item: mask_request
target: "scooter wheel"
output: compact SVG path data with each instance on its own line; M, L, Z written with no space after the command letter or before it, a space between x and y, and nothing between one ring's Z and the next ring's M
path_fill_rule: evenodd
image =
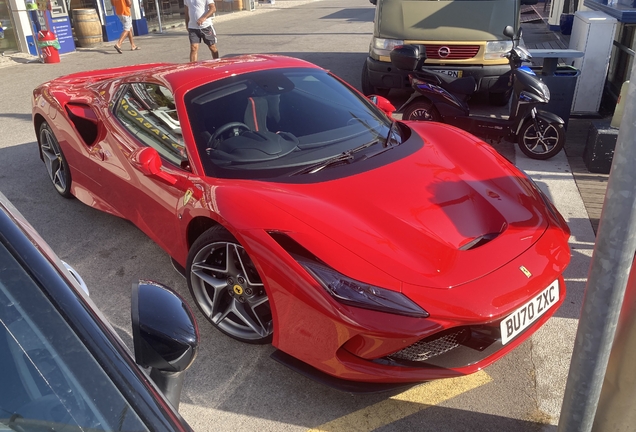
M534 121L530 119L523 124L518 136L518 143L519 147L524 154L530 158L540 160L545 160L554 156L560 152L565 143L565 132L564 127L561 123L555 122L551 122L541 118L537 118L538 131Z
M439 122L441 121L441 117L434 105L430 102L419 101L412 103L406 107L403 111L402 120L420 121L434 121Z

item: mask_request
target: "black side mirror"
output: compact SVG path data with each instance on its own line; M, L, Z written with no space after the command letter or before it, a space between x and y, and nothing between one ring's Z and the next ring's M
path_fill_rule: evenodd
M183 372L190 367L196 356L199 338L198 328L193 314L189 307L183 299L166 286L150 281L140 280L138 284L133 284L132 291L131 310L134 350L136 362L142 367L151 368L150 376L174 407L178 408L184 376Z
M377 0L369 0L371 4L376 5L377 5Z

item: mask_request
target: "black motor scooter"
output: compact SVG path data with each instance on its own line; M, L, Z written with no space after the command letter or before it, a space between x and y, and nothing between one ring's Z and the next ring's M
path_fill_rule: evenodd
M393 50L390 55L392 64L400 70L409 71L409 77L414 93L398 110L402 115L403 120L419 120L438 121L453 125L486 139L499 142L503 137L512 142L516 141L524 154L531 158L543 160L553 157L563 148L565 141L564 121L558 115L537 109L537 105L548 104L550 97L550 90L529 68L521 65L531 58L530 52L518 45L521 35L521 28L516 35L512 26L507 26L502 33L513 40L513 48L506 55L512 70L502 78L507 79L512 91L511 100L509 104L509 117L505 119L471 115L467 101L474 92L476 85L474 77L452 78L445 74L421 69L426 58L425 49L423 45L404 45Z

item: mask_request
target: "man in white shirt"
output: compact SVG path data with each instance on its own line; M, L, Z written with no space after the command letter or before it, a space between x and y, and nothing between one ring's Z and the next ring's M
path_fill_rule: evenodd
M193 62L197 61L198 51L199 46L202 40L208 46L214 59L220 58L216 44L217 40L216 35L211 18L216 11L214 0L184 0L185 10L186 24L188 31L190 43L190 61Z

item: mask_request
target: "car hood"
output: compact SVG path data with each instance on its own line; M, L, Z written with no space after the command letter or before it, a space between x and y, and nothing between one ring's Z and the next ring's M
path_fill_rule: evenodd
M305 224L305 229L282 222L280 226L262 227L285 231L300 244L339 271L354 278L346 261L329 256L319 244L324 238L310 233L317 231L392 277L406 283L437 288L448 288L471 281L495 270L521 254L537 241L548 226L545 204L530 180L489 146L463 131L448 126L432 124L411 124L415 130L429 138L421 149L405 158L366 172L335 180L311 184L260 183L255 191L271 204ZM413 145L407 141L402 146Z
M517 29L518 5L512 1L484 1L474 0L470 2L454 1L399 1L383 2L381 9L381 20L376 20L376 33L378 37L406 40L419 41L480 41L501 40L505 38L502 34L503 27L510 25Z

